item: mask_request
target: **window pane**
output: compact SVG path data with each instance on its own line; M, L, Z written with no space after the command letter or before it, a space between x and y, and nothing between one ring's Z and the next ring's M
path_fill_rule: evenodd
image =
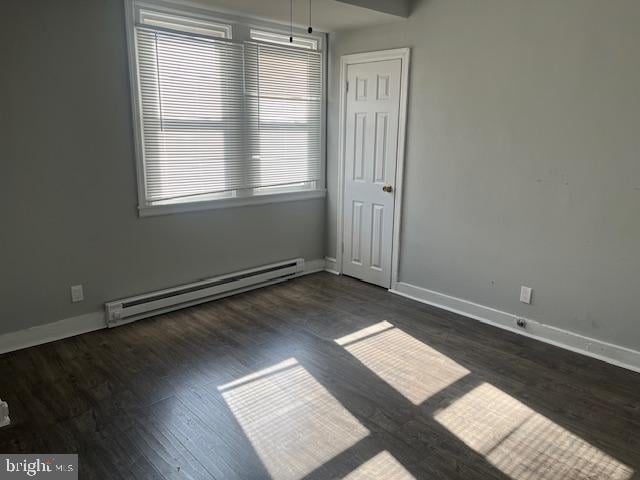
M265 42L308 49L314 50L318 50L318 40L316 39L304 36L294 35L292 43L290 40L290 36L276 33L252 29L250 31L250 38L255 41Z
M187 18L164 13L145 10L140 10L139 15L141 25L153 26L186 32L209 36L216 38L223 38L230 39L232 35L232 27L229 25L217 23L206 20Z
M254 173L260 186L280 185L301 182L319 181L321 174L321 98L322 94L321 67L321 57L319 53L259 44L247 43L245 50L246 87L248 94L249 117L251 126L251 138L252 158L258 163L254 168Z
M242 46L174 34L138 29L139 70L142 99L143 134L147 200L151 201L235 189L243 186L242 175L245 159L243 125Z

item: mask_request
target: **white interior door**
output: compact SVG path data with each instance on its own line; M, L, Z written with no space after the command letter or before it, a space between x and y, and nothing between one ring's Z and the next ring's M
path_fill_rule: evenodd
M401 59L347 65L347 82L345 130L343 217L343 244L342 267L343 273L386 288L390 288L396 167L397 159L399 114L401 79Z

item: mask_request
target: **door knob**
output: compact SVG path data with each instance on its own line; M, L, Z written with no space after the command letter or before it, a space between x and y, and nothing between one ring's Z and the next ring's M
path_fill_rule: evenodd
M393 191L393 187L389 185L386 185L382 187L382 189L384 192L391 193Z

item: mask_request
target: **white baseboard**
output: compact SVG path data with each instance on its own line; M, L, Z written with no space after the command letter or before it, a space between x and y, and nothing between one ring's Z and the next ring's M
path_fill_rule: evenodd
M99 311L73 317L50 323L0 335L0 354L22 349L86 333L104 328L106 328L105 315L104 311ZM316 259L304 262L304 269L301 275L309 274L325 270L325 259Z
M452 312L519 334L578 353L604 361L608 363L640 373L640 352L624 347L595 339L525 318L526 324L526 330L516 327L516 321L522 317L481 305L462 299L399 281L390 291L399 295Z
M338 270L336 258L330 257L325 257L324 262L325 260L325 266L324 270L330 273L337 275L341 274Z
M7 333L0 336L0 354L50 342L104 328L106 328L105 317L104 312L98 311L69 318L43 325L33 327L15 332Z

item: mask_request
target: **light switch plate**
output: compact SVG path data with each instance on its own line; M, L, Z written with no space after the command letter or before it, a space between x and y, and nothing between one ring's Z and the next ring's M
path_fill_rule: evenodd
M75 303L80 302L84 300L83 290L83 286L81 285L74 285L76 286L71 286L71 299L73 303Z
M532 288L524 286L521 286L520 299L521 302L527 304L531 304L532 292Z

